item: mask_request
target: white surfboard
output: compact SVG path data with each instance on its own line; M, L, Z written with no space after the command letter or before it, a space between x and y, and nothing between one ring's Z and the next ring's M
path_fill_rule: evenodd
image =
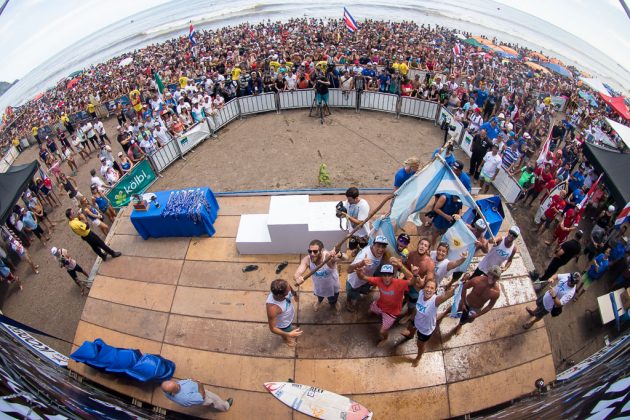
M567 190L568 186L567 182L564 181L554 187L550 192L550 193L541 204L535 214L534 221L537 225L541 223L544 212L548 209L551 203L551 197L557 193L561 189Z
M344 396L315 387L299 384L287 382L268 382L263 385L272 395L285 404L295 410L312 417L320 419L325 419L366 420L371 420L373 414L370 410L358 403Z

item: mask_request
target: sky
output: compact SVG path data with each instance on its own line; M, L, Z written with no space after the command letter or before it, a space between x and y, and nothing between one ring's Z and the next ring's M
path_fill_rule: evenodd
M0 64L0 80L11 81L22 77L32 69L79 39L108 25L134 14L163 3L168 0L10 0L4 12L0 17L0 55L3 59ZM630 20L617 0L496 0L501 3L521 10L548 21L585 40L608 55L624 67L630 70Z

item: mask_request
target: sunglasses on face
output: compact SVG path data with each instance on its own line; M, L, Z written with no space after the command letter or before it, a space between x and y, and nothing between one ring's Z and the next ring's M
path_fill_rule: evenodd
M321 251L317 250L310 250L309 248L308 253L311 254L315 255L317 254Z

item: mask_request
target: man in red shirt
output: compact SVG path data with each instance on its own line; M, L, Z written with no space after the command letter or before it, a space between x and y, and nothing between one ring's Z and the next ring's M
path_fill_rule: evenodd
M383 277L370 277L366 276L362 269L355 272L359 278L375 286L379 289L380 295L378 300L373 301L370 307L370 311L381 316L382 320L382 324L379 332L380 336L380 340L376 346L381 347L386 343L388 336L388 332L395 322L401 312L404 295L408 290L410 281L417 280L418 267L412 266L413 275L402 263L400 259L394 258L390 259L391 264L386 264L382 266L380 271ZM395 267L403 272L406 279L400 279L395 276Z
M531 206L533 202L544 189L546 184L553 179L553 174L551 171L551 165L548 163L546 163L543 168L539 166L539 167L535 169L534 174L536 175L536 179L533 186L528 190L525 199L522 203L527 204L527 199L531 197L531 202L530 200L529 206Z
M543 221L538 228L538 234L540 235L547 229L548 229L558 213L564 210L566 203L564 199L566 196L566 191L561 190L557 193L551 197L551 202L549 208L543 213L544 217ZM532 229L536 231L536 228Z

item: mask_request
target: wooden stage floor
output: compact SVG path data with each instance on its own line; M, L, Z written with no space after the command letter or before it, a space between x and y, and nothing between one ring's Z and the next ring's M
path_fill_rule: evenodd
M556 378L548 337L542 321L526 332L521 326L526 318L525 306L536 298L521 257L517 256L501 282L502 296L492 311L462 329L461 334L448 337L457 321L447 317L431 340L418 368L410 367L417 348L413 339L395 347L402 326L394 326L388 346L376 348L378 320L366 314L370 299L362 299L361 309L355 315L344 310L338 315L326 307L315 313L311 282L302 287L296 322L304 331L295 349L286 348L281 339L268 330L264 303L278 263L284 260L291 262L280 277L290 280L302 255L239 255L234 244L240 216L244 213L266 213L270 197L221 197L215 237L142 239L131 225L127 209L119 217L110 244L124 256L101 263L74 338L74 349L87 340L102 338L109 344L161 355L177 363L175 377L199 379L224 398L233 397L235 402L229 413L218 413L205 408L182 408L164 398L159 387L145 386L96 371L82 364L71 362L70 369L94 382L148 404L207 418L244 419L286 419L306 417L286 407L265 390L263 382L292 380L349 396L371 409L376 419L446 418L476 411L507 401L534 390L535 379L542 378L547 382ZM345 301L345 266L341 266L342 293L339 300ZM311 200L338 201L338 196L311 196ZM258 264L258 271L243 273L241 268L248 264ZM383 196L367 196L372 206L380 202Z

